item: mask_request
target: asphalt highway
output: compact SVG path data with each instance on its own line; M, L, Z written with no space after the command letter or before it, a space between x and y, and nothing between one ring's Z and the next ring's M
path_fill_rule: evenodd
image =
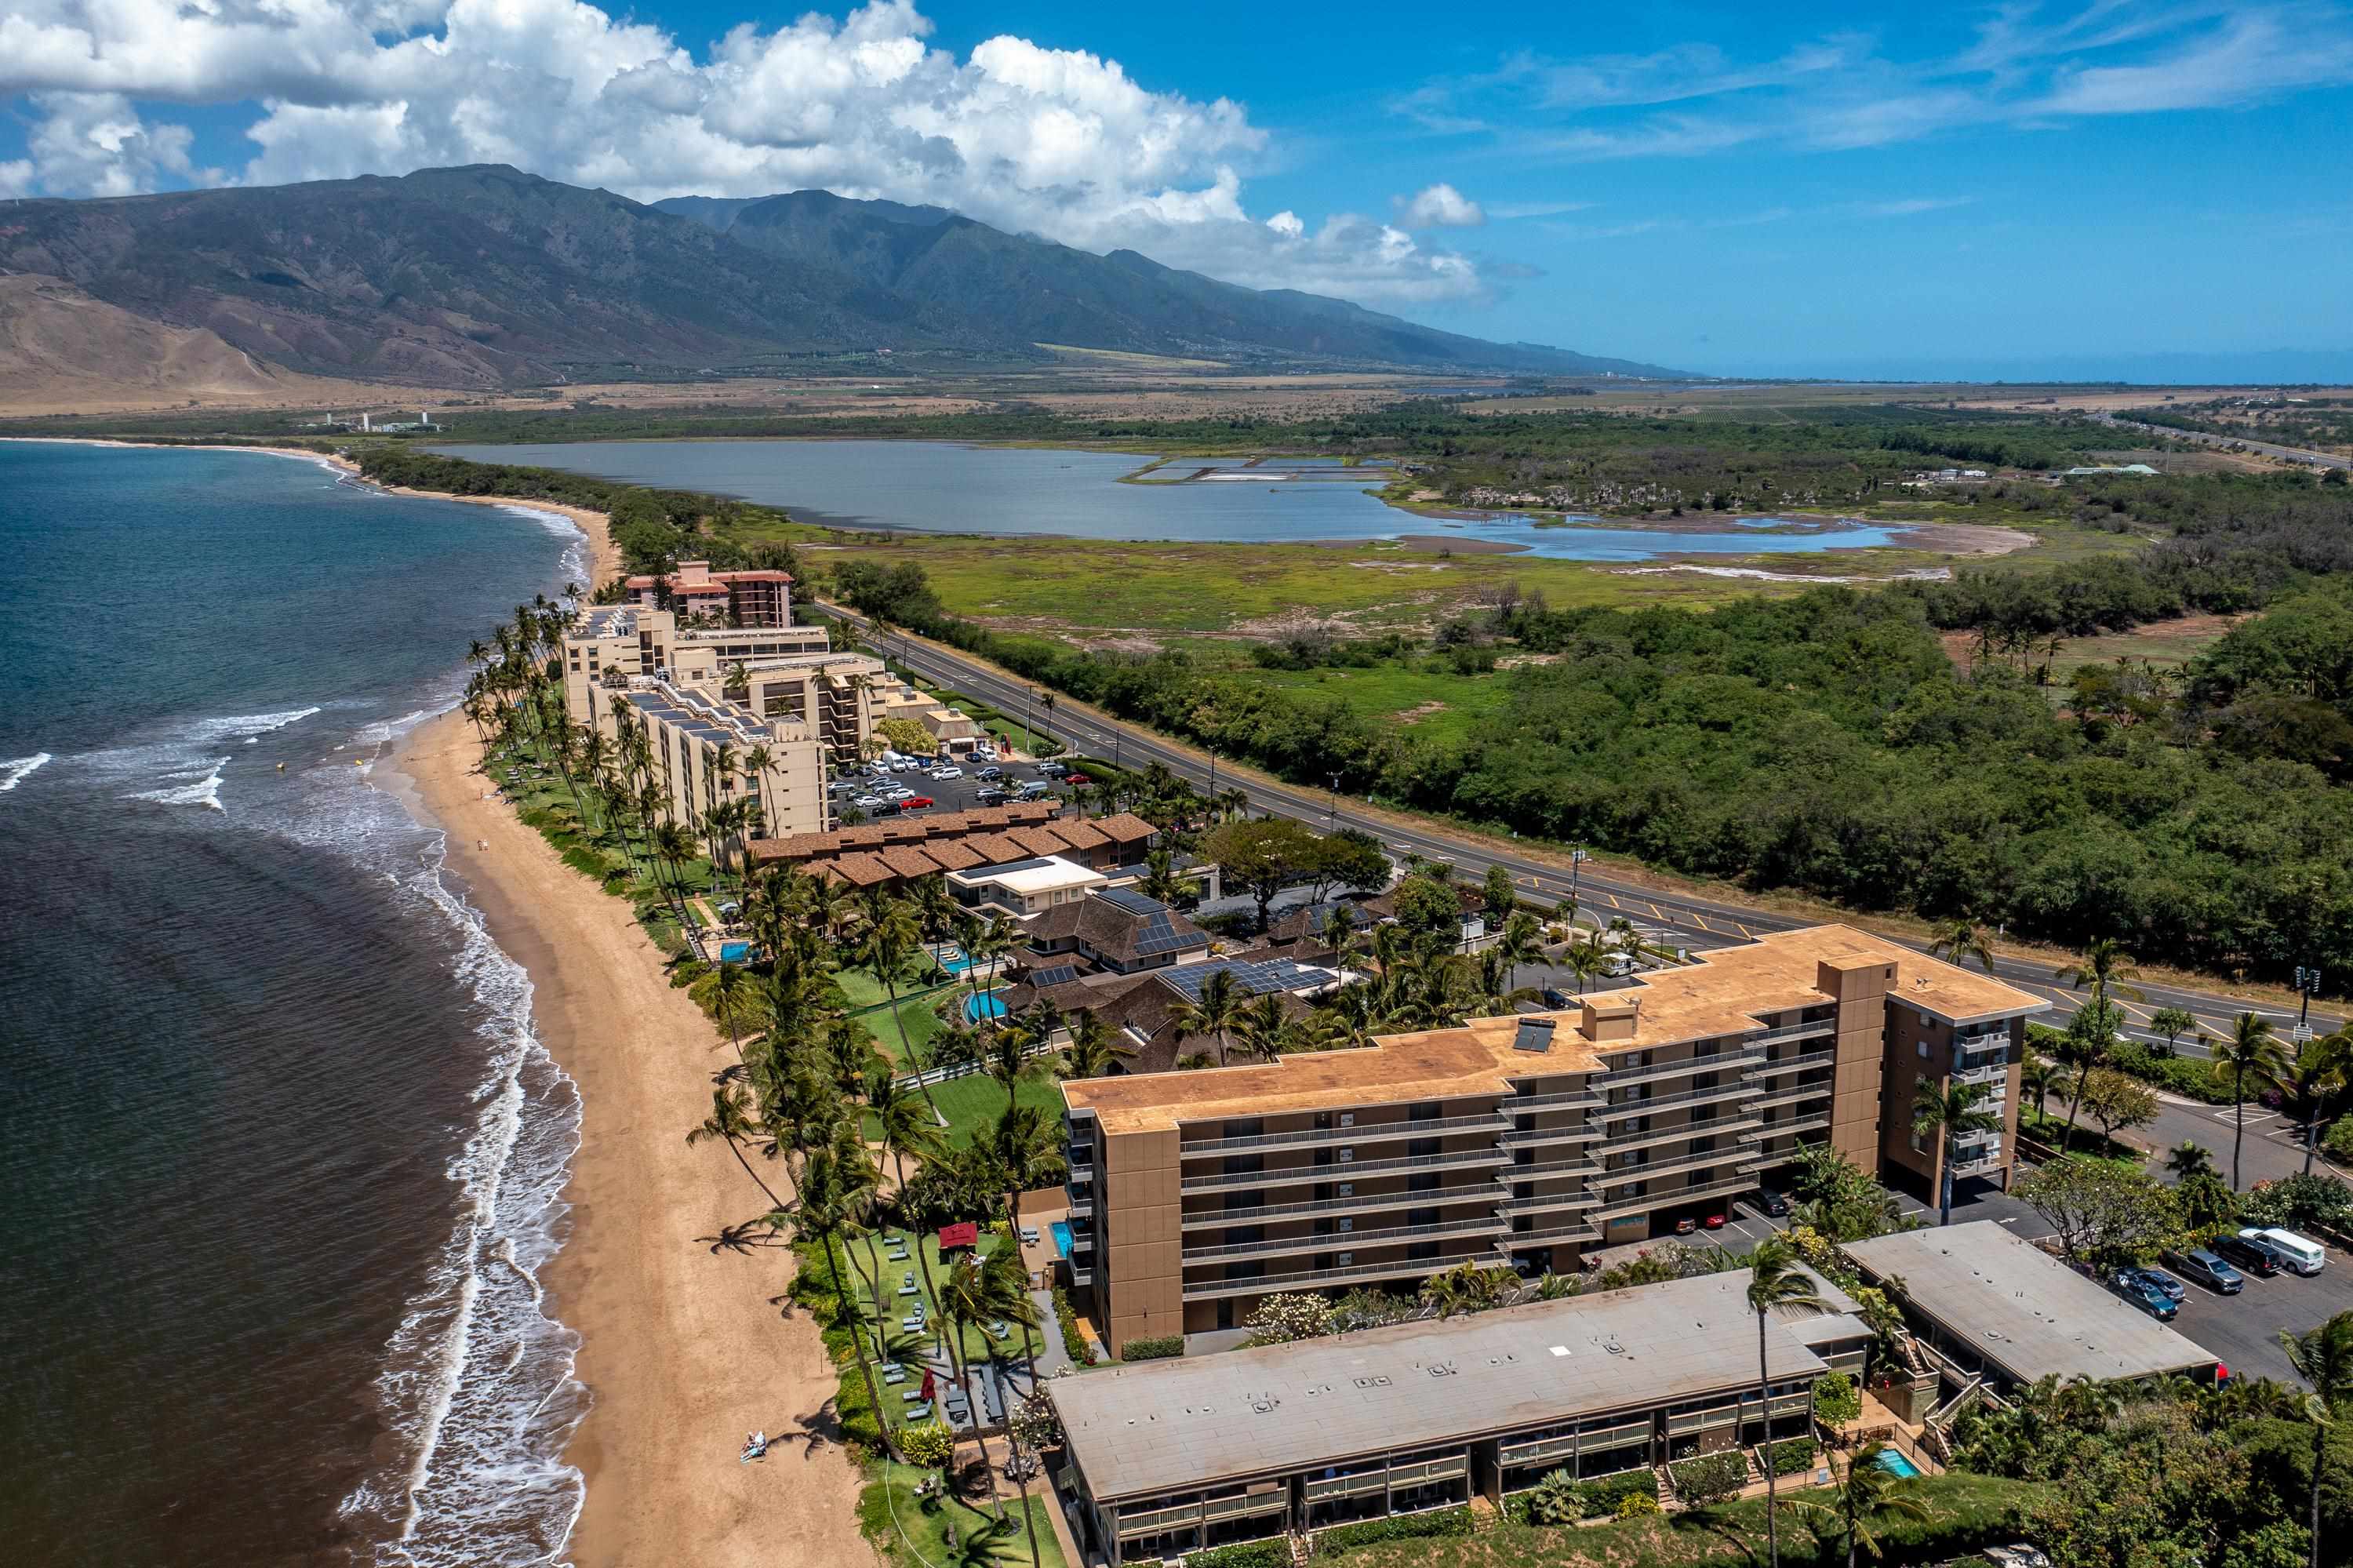
M2341 455L2307 449L2297 449L2245 438L2185 430L2145 423L2120 416L2102 416L2105 423L2173 440L2179 440L2217 448L2240 447L2253 452L2325 468L2353 468L2353 461Z
M1580 909L1604 921L1623 915L1652 943L1700 951L1819 922L1750 909L1692 895L1662 893L1580 867L1574 876L1549 863L1514 854L1503 842L1432 827L1409 829L1362 811L1350 798L1250 779L1246 785L1253 809L1326 831L1351 826L1373 834L1395 853L1446 863L1475 880L1498 863L1508 869L1526 903L1549 908L1574 893ZM835 604L820 607L847 622L902 668L968 694L1060 739L1075 750L1133 768L1155 761L1208 792L1234 785L1235 777L1215 778L1216 768L1140 726L1099 717L1064 702L1048 710L1043 693L996 667L893 629L877 629L868 619ZM2218 992L2140 982L2143 1001L2117 1002L2127 1018L2125 1033L2147 1044L2162 1040L2149 1026L2155 1012L2175 1006L2190 1012L2204 1033L2228 1035L2239 1012L2253 1011L2269 1017L2284 1040L2297 1023L2296 1010L2251 1002ZM2049 969L2026 959L1997 959L1998 977L2048 1001L2052 1008L2038 1020L2057 1027L2084 1001L2084 995L2055 981ZM2332 1032L2340 1021L2316 1009L2308 1021L2316 1034ZM2203 1054L2193 1037L2184 1036L2176 1047L2188 1054Z

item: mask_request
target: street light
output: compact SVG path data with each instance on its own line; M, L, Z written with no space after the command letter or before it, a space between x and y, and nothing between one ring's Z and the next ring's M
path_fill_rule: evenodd
M1336 810L1336 792L1340 774L1333 773L1328 776L1331 797L1327 803L1327 837L1334 830Z
M2295 970L2295 983L2300 994L2299 1020L2295 1032L2295 1042L2300 1045L2311 1038L2311 1031L2308 1025L2309 997L2320 989L2322 981L2322 969L2299 966Z

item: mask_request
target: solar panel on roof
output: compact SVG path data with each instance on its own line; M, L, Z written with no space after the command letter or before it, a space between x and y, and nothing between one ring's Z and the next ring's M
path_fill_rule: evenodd
M1194 1001L1199 1001L1203 986L1210 975L1222 971L1231 975L1234 989L1249 995L1293 991L1326 983L1327 972L1288 959L1238 960L1219 959L1184 966L1163 972L1162 979Z
M1105 903L1128 913L1136 915L1166 914L1169 906L1131 888L1113 888L1101 891L1095 895Z
M1029 982L1035 987L1043 987L1065 983L1079 979L1079 970L1075 965L1062 964L1045 969L1035 971L1029 976Z

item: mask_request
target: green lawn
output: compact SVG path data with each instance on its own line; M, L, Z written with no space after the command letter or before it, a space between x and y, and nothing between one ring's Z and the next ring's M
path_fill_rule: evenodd
M923 1268L913 1256L903 1265L890 1261L888 1236L877 1236L875 1255L881 1260L883 1340L911 1372L907 1383L880 1389L889 1422L893 1427L903 1424L903 1390L921 1385L919 1361L947 1322L926 1284ZM967 1326L960 1329L960 1350L968 1366L976 1365L993 1357L1016 1363L1025 1360L1020 1326L1012 1324L1005 1340L991 1340L980 1327ZM863 1281L870 1260L862 1239L854 1248L854 1267L845 1265L844 1282L854 1279L861 1305L871 1312L872 1304ZM929 1266L931 1284L944 1283L949 1271L938 1247L935 1231L921 1235L921 1255ZM931 1329L921 1338L901 1330L901 1321L919 1300L926 1305ZM910 1273L914 1276L915 1295L898 1295L902 1279ZM984 1234L981 1244L986 1251L997 1238ZM1033 1330L1032 1337L1042 1351L1041 1330Z
M1395 724L1419 736L1454 740L1466 735L1474 722L1502 708L1507 701L1508 678L1496 674L1467 675L1388 664L1369 669L1339 668L1305 671L1251 670L1248 673L1256 680L1289 692L1310 693L1337 700L1359 714Z
M860 1498L860 1526L865 1534L903 1568L944 1568L997 1562L1026 1564L1030 1561L1030 1542L1024 1533L1021 1499L1006 1504L1006 1523L1000 1526L985 1505L976 1509L960 1500L916 1498L914 1490L926 1473L913 1467L879 1462L867 1469L871 1480ZM1065 1560L1045 1510L1053 1505L1037 1488L1046 1484L1040 1477L1028 1500L1027 1526L1034 1531L1039 1568L1065 1568ZM991 1457L1001 1467L1004 1446L1001 1439L990 1444ZM960 1544L953 1550L946 1542L951 1526Z

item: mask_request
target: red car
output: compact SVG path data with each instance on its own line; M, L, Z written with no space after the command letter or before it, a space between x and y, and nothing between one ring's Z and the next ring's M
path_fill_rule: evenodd
M1704 1222L1704 1228L1711 1230L1721 1230L1726 1223L1726 1215L1721 1212L1707 1215Z
M1076 773L1071 773L1065 778L1064 782L1075 786L1084 786L1091 782L1087 776Z
M933 807L936 803L933 798L917 795L900 802L902 810L908 810Z

